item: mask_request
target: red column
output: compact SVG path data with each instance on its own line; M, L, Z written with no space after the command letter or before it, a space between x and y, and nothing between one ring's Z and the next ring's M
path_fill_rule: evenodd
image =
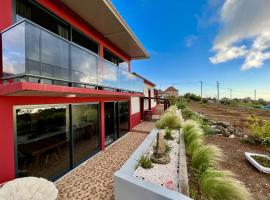
M104 108L104 104L103 100L100 104L100 125L101 141L100 139L101 143L101 150L104 150L105 148L105 113Z
M104 48L103 44L100 43L99 48L99 56L103 58L104 56Z

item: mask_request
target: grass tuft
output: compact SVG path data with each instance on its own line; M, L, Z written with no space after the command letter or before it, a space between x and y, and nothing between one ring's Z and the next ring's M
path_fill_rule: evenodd
M219 200L237 200L252 200L251 195L249 192L242 183L237 182L233 177L232 173L228 171L223 171L211 169L207 169L201 176L199 180L200 184L200 189L204 199Z
M179 129L180 127L180 119L177 115L170 112L169 112L165 113L165 114L161 116L160 120L157 122L156 127L160 129L165 129L167 127L171 129Z
M191 160L191 166L198 174L199 175L207 169L207 168L214 167L217 165L218 161L220 161L221 160L223 156L221 151L217 146L213 145L207 145L205 146L201 146L193 152L193 154Z
M149 169L153 167L152 162L149 155L141 155L139 162L138 160L139 166L140 166L145 169Z

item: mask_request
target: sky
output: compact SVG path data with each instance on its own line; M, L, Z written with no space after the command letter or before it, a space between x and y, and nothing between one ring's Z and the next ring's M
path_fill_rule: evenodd
M188 92L200 94L200 81L203 81L203 97L217 96L216 82L220 81L220 97L230 97L230 89L232 89L232 97L250 97L254 98L254 92L256 89L256 98L262 98L270 100L270 93L269 89L270 81L270 11L270 0L166 0L112 0L114 5L150 55L149 59L144 60L132 61L132 71L136 72L157 84L157 88L166 89L166 87L172 85L180 90L181 94Z

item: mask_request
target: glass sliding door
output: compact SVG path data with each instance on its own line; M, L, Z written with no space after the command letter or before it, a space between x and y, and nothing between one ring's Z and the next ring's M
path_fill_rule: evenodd
M44 106L19 108L15 108L14 113L16 121L15 131L16 143L15 150L17 159L16 160L16 167L17 177L28 176L32 176L50 178L57 176L70 168L70 142L68 120L67 121L68 110L67 106L60 105L58 106Z
M118 102L118 112L119 128L119 137L120 137L126 134L129 130L129 102L125 101L120 101L122 102Z
M75 165L85 160L98 151L100 147L99 121L99 105L98 103L95 103L91 104L84 104L72 105L72 121L73 139L73 143L74 147L73 152L73 162Z
M115 141L118 137L118 133L117 114L117 102L106 102L104 103L105 111L105 144L106 146L110 144Z

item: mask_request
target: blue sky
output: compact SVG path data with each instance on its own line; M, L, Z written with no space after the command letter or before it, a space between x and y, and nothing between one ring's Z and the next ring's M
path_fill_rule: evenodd
M270 82L270 64L268 60L270 57L270 53L266 52L270 46L270 42L266 39L270 25L265 23L261 27L259 23L265 19L269 19L268 12L270 6L263 6L266 0L261 0L261 5L256 4L258 13L258 18L254 19L251 14L255 14L253 0L224 0L170 0L166 1L162 0L135 0L129 1L117 0L113 0L114 5L150 54L150 59L137 61L132 61L132 70L142 75L156 83L158 88L164 89L168 86L173 84L182 94L189 91L199 94L200 89L199 80L204 81L204 96L216 96L216 90L215 85L218 80L221 84L221 97L229 97L229 88L233 88L233 97L243 97L248 96L253 97L255 88L257 91L257 98L270 99L270 93L268 89ZM249 24L253 19L254 27L250 27ZM240 9L242 15L238 14ZM243 8L246 12L242 12Z

